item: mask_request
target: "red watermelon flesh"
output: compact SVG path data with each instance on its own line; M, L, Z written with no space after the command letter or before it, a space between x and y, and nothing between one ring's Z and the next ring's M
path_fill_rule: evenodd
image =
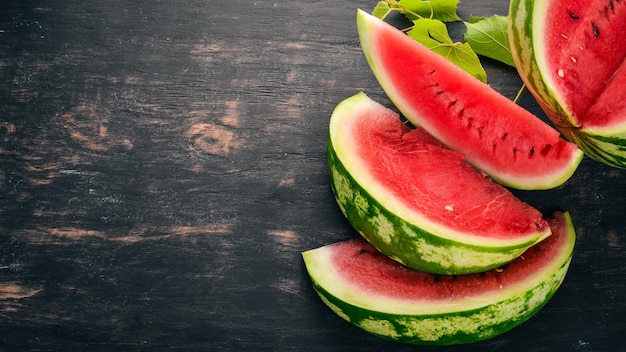
M356 291L372 296L380 296L381 300L388 299L392 300L423 301L434 307L438 304L463 300L472 305L480 301L480 297L501 294L504 289L514 288L535 276L541 276L541 272L552 262L559 257L569 241L567 223L563 213L555 213L553 218L549 220L552 228L552 236L528 249L517 259L497 269L481 273L464 275L437 275L411 269L404 266L380 253L364 239L358 238L333 244L329 260L336 269L335 275L341 277L340 281L344 282Z
M379 83L396 106L409 121L422 127L448 147L463 154L470 163L504 185L521 189L545 189L559 186L571 176L582 159L582 153L575 144L561 138L560 133L551 126L450 62L409 37L394 27L360 10L357 19L362 48Z
M350 146L359 152L365 160L360 163L361 172L368 174L379 184L385 185L386 190L392 194L395 199L394 203L403 204L417 214L422 214L433 222L443 224L453 230L486 238L510 240L516 237L534 236L538 232L546 231L548 227L540 212L526 203L520 200L504 187L489 180L465 161L462 155L445 147L433 137L421 128L413 129L402 123L397 115L389 113L381 105L380 112L376 109L369 112L372 116L364 116L350 120L344 128L351 131Z
M546 57L552 60L546 63L566 105L572 113L573 122L579 127L588 128L598 127L609 128L623 119L625 109L626 85L626 66L624 62L626 55L626 47L623 40L626 33L626 2L611 0L568 0L568 1L551 1L546 10L545 26L546 41L545 45Z

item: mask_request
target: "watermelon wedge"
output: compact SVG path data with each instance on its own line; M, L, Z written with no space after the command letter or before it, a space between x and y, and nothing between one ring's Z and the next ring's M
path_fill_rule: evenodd
M331 185L336 200L343 213L355 229L384 254L412 268L439 274L462 274L480 272L495 268L518 257L524 250L550 235L550 228L540 212L517 198L507 189L485 177L465 161L462 155L445 147L422 129L412 129L403 123L398 114L376 102L362 92L341 102L331 115L327 145Z
M389 97L400 111L410 122L423 128L450 148L463 154L469 162L503 185L520 189L547 189L559 186L571 177L584 155L575 144L562 139L558 131L447 60L383 21L358 9L357 24L362 49L376 78Z
M585 153L592 158L615 167L626 168L626 48L622 41L626 30L626 2L606 0L511 0L509 14L509 32L512 54L520 75L547 115L568 139L578 144Z
M575 232L568 213L555 213L550 222L553 235L544 241L528 249L521 257L501 268L484 273L460 276L440 276L413 270L385 257L361 237L303 252L302 256L315 289L321 298L337 315L362 329L382 338L413 344L442 345L469 343L487 339L503 333L529 319L548 302L565 278L575 244Z

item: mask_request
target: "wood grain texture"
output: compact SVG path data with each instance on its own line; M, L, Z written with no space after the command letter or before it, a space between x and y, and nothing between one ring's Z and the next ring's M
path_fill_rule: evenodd
M337 1L81 0L4 1L0 14L0 349L8 351L242 351L331 350L412 351L416 348L383 341L357 330L333 314L314 294L299 253L356 235L339 211L330 192L325 147L328 120L335 104L361 90L387 106L392 106L371 74L360 50L354 21L357 7L370 9L375 2ZM558 190L516 193L547 214L556 209L570 210L580 237L571 269L561 290L535 318L509 333L478 345L445 348L450 351L614 351L625 348L626 276L625 173L586 159L574 177ZM521 84L513 69L486 61L490 84L512 98ZM460 3L461 17L506 14L506 2L473 1ZM524 95L521 104L543 117L532 97ZM461 23L452 25L452 36L461 36Z

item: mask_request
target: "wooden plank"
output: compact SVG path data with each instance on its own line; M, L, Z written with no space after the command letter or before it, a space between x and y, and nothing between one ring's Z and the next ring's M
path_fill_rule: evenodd
M340 213L331 195L326 167L325 141L328 119L336 103L363 89L374 99L391 106L374 79L359 48L354 20L357 7L373 7L374 3L350 1L271 2L261 1L78 1L10 1L0 8L0 311L0 348L6 350L153 350L411 350L415 348L384 341L357 330L334 315L313 293L299 252L356 235ZM554 191L517 193L544 212L570 208L580 237L570 274L553 301L532 320L507 334L476 346L461 346L453 350L617 350L624 347L625 279L624 173L586 159L571 182ZM486 62L491 84L508 96L514 96L521 84L513 69ZM473 1L460 4L462 17L506 14L506 2ZM526 94L520 103L541 115L532 98ZM456 23L451 33L458 38L463 28Z

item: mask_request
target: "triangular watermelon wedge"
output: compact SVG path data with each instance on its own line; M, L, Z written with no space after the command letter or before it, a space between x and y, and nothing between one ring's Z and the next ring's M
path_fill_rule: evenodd
M327 145L331 187L340 209L356 230L382 252L407 266L429 272L443 274L464 274L485 271L497 267L518 257L524 250L549 236L550 228L538 210L517 198L506 188L487 178L464 160L462 155L445 147L421 128L413 129L402 122L398 114L376 102L361 92L339 103L331 115Z
M464 155L469 162L503 185L520 189L547 189L559 186L571 177L582 159L583 154L576 145L563 139L557 130L442 57L385 22L358 9L357 26L362 48L373 72L381 86L396 106L410 122L423 128L450 148Z
M563 281L570 263L575 243L575 231L568 213L555 213L550 223L553 235L544 241L530 248L519 258L503 267L483 273L460 276L440 276L409 269L386 257L361 238L340 242L303 252L303 258L315 289L325 304L331 308L337 315L360 328L379 337L405 343L429 345L446 345L478 342L501 334L529 319L549 301Z

